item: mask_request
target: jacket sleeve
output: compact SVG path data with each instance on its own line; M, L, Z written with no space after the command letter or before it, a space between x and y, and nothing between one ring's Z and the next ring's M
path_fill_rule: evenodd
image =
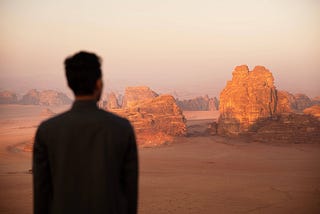
M33 167L33 196L34 214L44 214L49 213L49 209L50 199L52 195L52 186L50 169L48 157L48 153L47 148L43 140L43 132L40 125L36 133L33 149L33 159L32 163Z
M138 154L135 135L133 130L131 126L130 127L130 133L128 141L128 146L126 151L124 167L124 188L128 201L128 213L131 214L135 214L137 213L138 193Z

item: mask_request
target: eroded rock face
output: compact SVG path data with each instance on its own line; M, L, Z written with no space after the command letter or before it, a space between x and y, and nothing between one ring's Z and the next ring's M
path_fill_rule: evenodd
M171 142L175 136L182 136L186 135L186 122L184 117L180 109L176 104L174 97L170 95L162 95L152 99L148 99L136 102L131 104L125 108L121 109L114 109L111 111L117 114L128 119L132 124L135 130L139 146L140 145L149 146L159 145L163 144L167 142Z
M305 114L312 115L318 118L320 118L320 105L316 105L312 106L308 108L304 109L303 113Z
M233 77L231 81L228 81L227 85L220 94L220 102L219 109L220 113L218 131L219 134L228 135L237 135L242 132L248 131L249 128L257 119L262 118L269 117L275 114L277 110L277 92L274 83L274 79L272 74L269 70L262 66L257 66L250 72L247 65L242 65L235 68L233 72Z
M127 108L132 106L136 104L137 102L145 100L154 98L158 96L158 94L153 91L148 87L144 86L140 86L136 87L128 87L125 89L125 93L123 98L122 107L123 108Z
M18 102L18 98L16 94L12 92L8 91L1 91L0 94L0 104L16 104Z
M37 91L36 89L33 89L23 96L19 103L25 105L42 105L46 106L57 105L63 105L70 104L73 102L72 101L68 96L63 93L52 90Z
M251 138L255 141L267 143L320 143L320 121L313 116L309 115L292 113L284 113L268 118L262 118L257 121L254 125L250 127L249 133Z
M202 97L202 96L191 99L183 100L177 100L177 105L184 111L211 111L218 110L218 102L217 98L209 98L209 96L207 95Z
M116 109L120 108L120 105L119 105L117 97L114 92L112 92L108 94L106 100L107 98L106 105L106 109L110 110L111 109Z

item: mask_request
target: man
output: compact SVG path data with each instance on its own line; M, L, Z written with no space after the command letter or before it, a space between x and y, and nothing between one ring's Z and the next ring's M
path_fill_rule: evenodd
M46 121L41 124L36 132L33 155L34 214L41 214L80 214L84 213L89 214L103 213L114 214L137 214L138 166L137 148L133 129L128 121L105 111L98 109L96 102L100 99L101 93L103 87L100 60L94 53L80 52L65 60L65 68L68 84L75 95L75 102L70 110Z

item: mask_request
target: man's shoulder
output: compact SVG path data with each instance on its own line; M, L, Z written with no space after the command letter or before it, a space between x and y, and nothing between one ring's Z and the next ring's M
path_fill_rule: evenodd
M98 109L94 114L94 118L90 118L93 120L97 120L95 121L102 124L107 124L105 123L111 124L115 128L128 129L132 129L132 127L129 121L125 118L119 116L113 113L100 109ZM62 124L66 124L73 120L79 120L75 114L70 110L65 112L64 112L46 120L41 123L39 127L43 129L50 128L48 129L56 127L54 126L59 126Z
M119 116L111 112L100 109L99 110L99 111L101 118L102 119L112 123L115 126L120 126L122 128L131 128L131 125L129 121L125 118Z

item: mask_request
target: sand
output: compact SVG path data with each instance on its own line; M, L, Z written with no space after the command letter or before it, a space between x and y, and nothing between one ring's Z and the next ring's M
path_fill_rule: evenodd
M179 214L196 213L212 214L217 213L320 213L320 145L312 144L292 144L286 145L264 144L256 142L248 142L244 139L229 139L216 136L208 136L203 134L208 123L216 119L210 112L184 112L188 120L189 131L193 133L187 137L177 138L174 143L161 147L139 149L140 161L140 185L139 214L156 214L175 213ZM18 151L16 145L32 140L37 124L45 118L39 116L42 107L28 107L26 116L21 116L21 107L9 108L2 105L0 111L0 213L32 213L32 175L27 173L31 166L31 153ZM59 108L52 111L58 112ZM10 113L4 116L4 112Z

